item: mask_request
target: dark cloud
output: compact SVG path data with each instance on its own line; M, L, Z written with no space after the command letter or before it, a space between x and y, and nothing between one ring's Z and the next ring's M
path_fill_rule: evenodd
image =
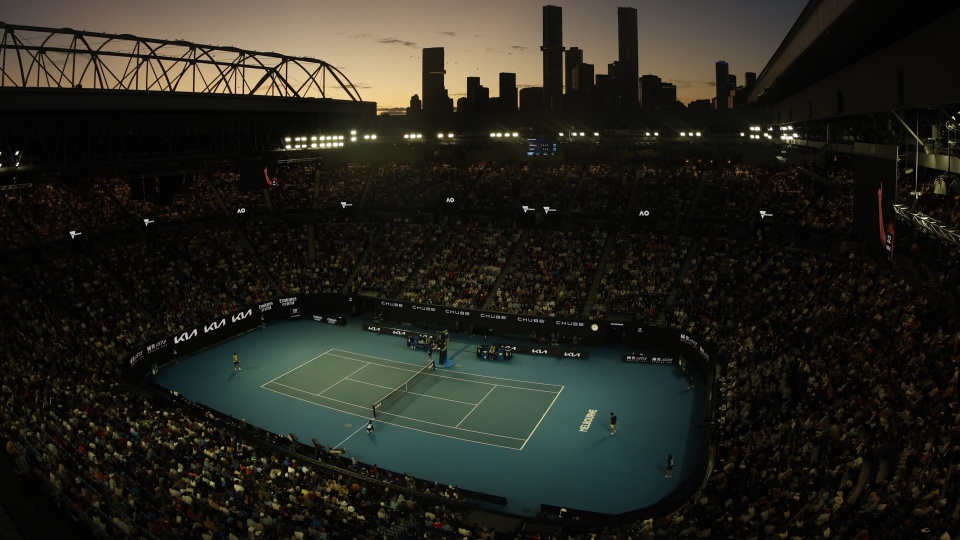
M392 45L397 45L405 47L414 48L419 48L418 43L398 39L396 38L381 38L376 40L377 44Z
M456 37L457 35L457 33L456 32L448 31L438 31L439 34L451 37Z
M406 115L406 107L378 107L377 114L382 115Z

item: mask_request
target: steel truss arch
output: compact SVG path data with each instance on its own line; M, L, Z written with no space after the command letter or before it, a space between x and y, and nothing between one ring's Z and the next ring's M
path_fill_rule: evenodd
M178 40L168 40L63 29L13 25L0 22L0 88L58 88L163 92L182 92L303 98L338 99L362 101L358 91L342 71L323 60L272 53L250 51L234 47L204 45Z

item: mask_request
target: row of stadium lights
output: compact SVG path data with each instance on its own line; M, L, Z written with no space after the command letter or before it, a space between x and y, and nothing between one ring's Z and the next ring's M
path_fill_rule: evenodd
M341 135L327 135L323 136L314 136L286 137L284 141L286 150L299 149L335 148L344 146L345 137ZM765 133L761 126L750 126L749 138L758 140L764 138L773 140L774 127L768 127ZM785 141L791 141L798 137L792 126L780 126L778 130L782 132L779 138ZM490 132L490 138L494 139L511 138L515 139L520 137L519 132ZM376 140L378 135L370 134L359 136L356 131L351 131L349 139L353 143L361 139L367 141ZM558 132L559 137L588 137L586 132ZM408 133L403 135L403 139L412 141L423 140L423 133ZM679 132L679 137L702 137L702 132L698 131L684 132ZM436 138L451 140L455 138L454 133L438 133ZM659 131L643 133L647 137L660 137ZM593 132L593 137L600 137L600 132ZM747 136L747 132L741 132L740 136Z
M758 140L762 138L769 140L773 140L775 134L775 130L773 126L768 127L765 132L761 126L752 126L749 128L750 132L749 138ZM799 137L792 126L787 125L785 126L779 126L780 135L779 139L783 141L792 141ZM745 133L741 133L741 136L745 136Z
M20 166L20 151L18 150L13 152L14 164L15 168ZM3 167L3 153L4 152L0 151L0 167Z

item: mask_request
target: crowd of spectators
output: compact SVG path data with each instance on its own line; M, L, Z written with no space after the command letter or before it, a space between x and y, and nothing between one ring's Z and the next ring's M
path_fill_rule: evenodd
M617 166L603 163L588 165L584 171L577 196L571 203L571 214L585 217L590 216L602 219L621 219L625 217L636 183L637 173L635 167L623 165Z
M507 262L508 257L514 252L521 233L518 229L505 230L478 227L477 223L453 227L450 233L441 243L439 248L410 278L402 295L403 300L462 308L479 309L483 306Z
M572 225L573 231L482 227L474 223L430 224L395 221L334 227L254 221L239 225L225 218L225 208L240 202L222 185L231 177L198 175L170 203L176 224L154 233L101 233L89 244L70 244L63 234L77 218L97 231L163 212L160 205L137 197L124 182L82 194L58 185L41 185L4 197L0 237L10 251L2 264L0 354L9 360L1 373L0 429L8 451L96 529L111 537L174 538L258 538L503 537L465 522L458 490L419 483L327 451L316 455L334 469L294 454L186 402L159 399L120 384L118 359L134 344L296 286L333 287L353 274L352 291L377 290L385 296L546 316L581 317L595 289L594 314L636 309L703 337L717 352L721 367L720 412L711 428L718 445L715 471L697 495L676 512L583 538L866 538L956 538L960 505L960 401L957 394L960 332L945 265L940 280L918 283L907 267L877 262L871 253L806 250L801 239L752 234L748 228L721 237L711 228L691 227L692 235L610 234L598 227ZM810 188L820 194L786 214L797 224L837 235L849 234L849 189L842 180L820 188L787 170L771 175L754 170L709 183L708 198L726 208L737 191L766 185L754 203L794 200ZM705 215L690 207L698 178L689 166L666 171L644 167L616 173L624 184L638 181L635 205L657 201L687 217ZM563 173L527 172L523 185L556 189L557 178L590 178L600 170L574 168ZM496 177L492 164L483 174L447 169L436 174L447 178ZM324 184L352 190L365 183L339 168L342 180ZM100 193L114 203L89 204ZM317 259L305 258L313 241Z
M822 255L788 250L773 243L761 249L753 242L732 242L725 254L701 254L694 271L704 278L688 282L689 291L670 318L671 323L699 333L726 355L722 414L715 429L724 446L718 469L700 495L658 529L704 537L719 531L742 538L852 538L862 530L880 538L941 538L942 533L956 534L960 494L958 425L957 363L960 358L957 313L948 313L939 296L928 294L867 258L855 256L822 259Z
M527 232L501 284L490 298L486 307L495 311L529 314L552 317L577 318L584 312L586 301L595 277L600 257L606 245L607 235L605 231L584 228L578 231L531 230Z
M428 258L437 248L446 232L437 226L408 222L404 220L396 220L385 224L371 244L368 253L358 268L352 289L359 292L375 292L388 298L397 298L406 285L406 281Z
M590 310L591 318L600 319L613 314L650 321L657 320L662 306L666 305L670 293L675 290L676 281L682 264L686 258L692 240L688 237L676 235L639 234L620 231L614 236L597 292Z

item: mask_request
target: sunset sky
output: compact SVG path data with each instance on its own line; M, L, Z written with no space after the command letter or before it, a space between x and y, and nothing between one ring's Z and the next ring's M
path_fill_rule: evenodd
M541 2L525 0L360 0L333 2L298 0L253 1L249 0L90 0L82 3L59 0L15 0L6 4L0 16L8 24L64 28L163 39L181 39L198 43L317 58L334 65L352 81L364 101L375 101L382 112L398 112L409 105L410 96L421 93L421 50L426 47L444 47L447 73L445 84L453 100L465 94L467 76L478 76L496 97L499 72L514 72L519 87L542 86L542 5L550 4L563 7L563 45L583 49L585 63L594 64L596 73L606 73L606 66L617 59L617 6L634 7L638 10L640 75L651 73L677 85L678 99L683 102L714 96L714 64L725 59L741 84L745 71L761 72L805 6L808 0L588 0Z

